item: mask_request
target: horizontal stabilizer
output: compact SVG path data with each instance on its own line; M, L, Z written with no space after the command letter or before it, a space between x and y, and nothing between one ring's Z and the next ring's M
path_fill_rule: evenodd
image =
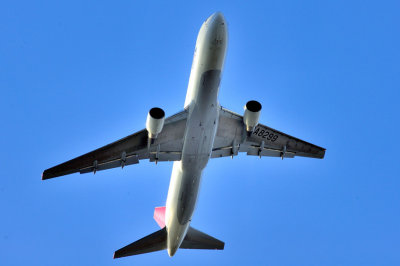
M114 258L118 258L146 253L162 250L167 248L167 232L165 226L164 228L151 234L124 247L118 250L114 254Z
M114 258L119 258L133 255L137 255L167 249L167 231L165 226L160 230L155 232L124 247L118 250L114 254ZM224 250L224 242L223 242L204 233L191 227L190 226L182 243L179 248L186 249L205 249ZM161 214L165 207L161 207L157 210L159 210Z
M188 231L185 238L180 247L180 248L185 249L210 249L223 250L224 248L224 242L223 242L204 233L191 227L189 227Z

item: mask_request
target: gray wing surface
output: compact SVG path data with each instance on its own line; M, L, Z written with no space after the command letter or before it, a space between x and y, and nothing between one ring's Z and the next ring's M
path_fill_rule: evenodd
M250 136L247 136L242 116L226 109L221 107L218 128L214 143L213 150L211 157L214 158L229 156L236 156L240 152L246 152L247 155L277 157L286 158L292 158L296 156L324 159L325 149L315 145L291 136L261 124L257 125L253 132Z
M43 180L70 174L79 172L84 173L94 172L117 167L123 167L127 165L136 164L143 159L148 159L151 161L177 161L181 159L181 155L183 144L183 138L186 126L187 114L185 110L166 119L164 125L163 129L156 140L148 148L148 133L146 129L140 131L112 143L68 161L48 169L43 172L42 177Z

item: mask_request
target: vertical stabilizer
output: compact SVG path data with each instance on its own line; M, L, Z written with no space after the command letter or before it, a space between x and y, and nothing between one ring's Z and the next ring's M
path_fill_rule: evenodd
M163 207L156 207L154 211L154 215L153 217L157 223L160 227L160 228L164 228L165 226L165 214L166 208L165 206Z

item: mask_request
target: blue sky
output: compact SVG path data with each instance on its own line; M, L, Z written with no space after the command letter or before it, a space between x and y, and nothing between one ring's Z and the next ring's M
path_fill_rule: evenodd
M399 1L166 1L141 3L134 1L6 1L0 3L0 112L1 118L0 151L0 265L291 265L400 265L400 188L398 151L400 68ZM174 258L169 258L166 251L113 260L113 251L159 229L152 217L154 208L165 204L172 164L142 162L138 165L86 175L77 174L41 182L41 172L47 168L109 143L143 128L148 110L159 105L170 115L181 110L184 102L196 37L202 23L209 15L218 10L224 12L229 28L229 46L219 98L221 105L241 114L246 100L255 99L263 104L261 120L264 124L326 148L325 160L301 158L283 160L272 158L237 157L211 160L204 173L199 199L192 226L226 242L224 251L179 250Z

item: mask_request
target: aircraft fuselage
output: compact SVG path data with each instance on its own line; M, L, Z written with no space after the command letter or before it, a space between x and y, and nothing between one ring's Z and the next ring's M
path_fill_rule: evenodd
M225 57L227 45L227 26L224 18L221 13L215 13L204 22L198 35L184 108L188 111L188 115L181 161L174 162L167 199L166 208L166 226L168 234L167 247L169 255L173 256L181 244L189 227L196 203L198 195L202 172L207 164L211 154L218 123L219 112L218 93Z

